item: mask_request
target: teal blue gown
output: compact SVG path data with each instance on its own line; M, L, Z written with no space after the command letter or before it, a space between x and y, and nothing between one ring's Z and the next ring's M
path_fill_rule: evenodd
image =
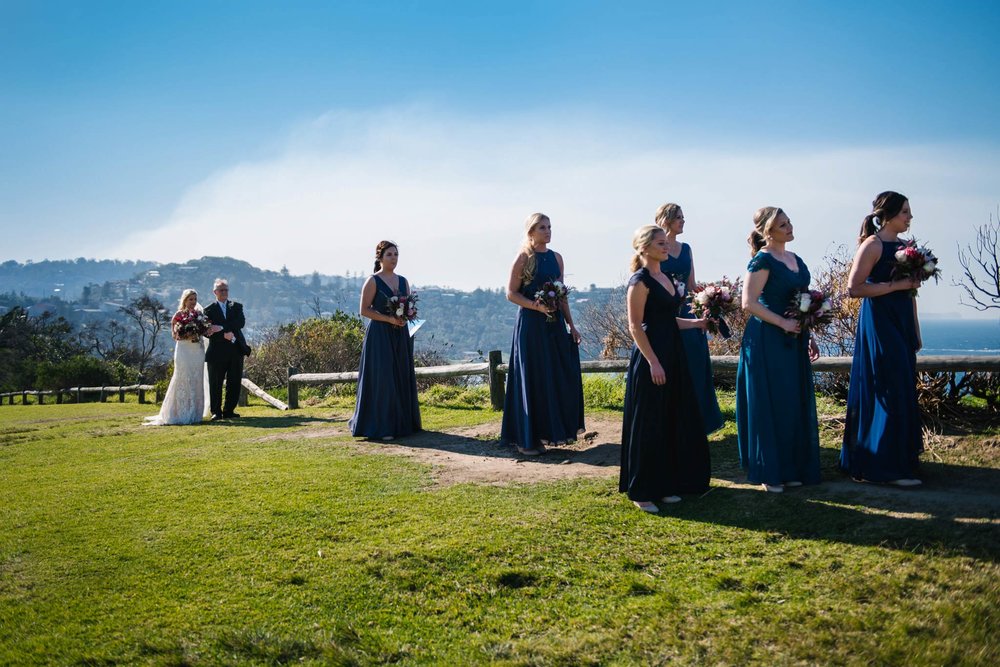
M808 335L789 335L779 328L753 316L748 319L742 342L738 367L736 412L740 460L750 482L777 486L790 480L812 485L820 482L818 425L811 365L808 356ZM794 294L809 285L810 273L803 261L797 257L798 271L793 271L766 252L760 251L748 263L748 271L770 270L759 300L769 310L783 317Z
M679 332L685 352L688 370L691 377L694 392L698 402L705 432L709 434L721 428L724 423L715 392L713 374L706 332L699 329L686 329ZM661 263L661 270L672 277L675 283L685 284L685 296L695 285L687 285L692 267L692 257L689 244L681 243L681 253L676 257L670 257ZM694 319L686 297L680 306L679 317Z
M922 427L916 389L916 362L917 338L913 299L907 291L896 291L881 296L862 299L857 328L847 404L846 422L840 464L842 469L856 479L879 482L919 477L919 454L923 450ZM878 283L890 282L894 256L903 242L882 242L881 256L872 269L868 281Z

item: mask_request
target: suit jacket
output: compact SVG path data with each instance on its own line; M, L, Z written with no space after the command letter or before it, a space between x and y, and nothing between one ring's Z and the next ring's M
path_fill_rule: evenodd
M222 327L222 330L210 336L208 348L206 354L206 361L213 363L225 363L237 356L248 355L250 351L243 334L242 330L245 325L245 319L242 304L230 300L227 304L227 311L224 318L221 308L217 302L213 302L204 309L205 316L214 324ZM226 332L232 332L235 336L235 342L228 341L223 337Z

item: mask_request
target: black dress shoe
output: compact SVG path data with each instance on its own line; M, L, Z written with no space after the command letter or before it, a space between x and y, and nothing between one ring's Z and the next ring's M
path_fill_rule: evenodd
M218 421L224 419L223 415L221 414L213 414L211 417L210 421Z
M240 416L238 413L234 412L231 412L227 413L223 413L223 417L228 419L239 418Z

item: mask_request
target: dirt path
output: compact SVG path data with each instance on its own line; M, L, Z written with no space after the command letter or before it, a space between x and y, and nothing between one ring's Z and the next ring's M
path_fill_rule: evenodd
M615 477L619 471L621 423L619 419L599 416L587 418L588 432L575 443L551 448L547 454L536 457L526 457L499 443L499 420L487 424L436 431L426 431L395 442L352 441L348 446L366 453L382 453L403 456L432 466L435 487L467 483L495 485L518 483L526 484L585 477ZM903 490L886 485L860 484L839 476L824 480L823 485L788 492L808 494L813 502L855 506L859 511L917 519L936 517L962 522L986 523L1000 527L1000 471L994 468L966 468L962 469L961 479L939 479L918 490ZM262 439L303 439L341 437L349 434L346 415L333 415L333 426L330 421ZM754 490L736 466L714 471L713 487Z

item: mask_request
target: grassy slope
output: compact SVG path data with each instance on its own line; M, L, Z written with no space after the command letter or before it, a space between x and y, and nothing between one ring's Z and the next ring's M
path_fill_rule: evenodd
M255 406L239 424L145 429L137 424L155 408L130 404L0 407L0 664L42 662L86 664L280 664L305 660L336 664L412 663L607 664L659 663L996 664L1000 583L998 519L992 508L976 508L974 491L999 488L996 455L983 455L982 437L942 449L926 471L929 490L871 495L839 482L777 496L723 484L701 499L688 499L657 517L640 514L618 494L613 478L533 485L432 487L424 467L396 457L360 453L342 438L263 440L343 413L347 402L287 414ZM426 408L425 428L496 421L495 413L473 409ZM714 472L723 479L736 477L732 425L713 439ZM835 432L824 432L824 475L834 481ZM934 500L942 488L967 500L957 510Z

